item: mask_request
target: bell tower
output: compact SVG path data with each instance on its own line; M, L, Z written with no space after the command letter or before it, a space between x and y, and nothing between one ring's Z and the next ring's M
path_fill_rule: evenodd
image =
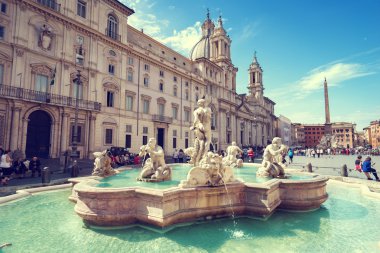
M210 60L217 62L223 61L228 63L231 62L231 56L230 52L231 40L227 34L223 26L222 16L219 16L218 20L218 24L216 28L215 28L210 40L211 48Z
M202 27L202 36L205 37L210 37L214 31L215 26L210 17L209 9L207 9L207 13L206 20L203 22Z
M263 97L263 93L264 87L263 89L262 75L263 71L257 59L256 52L255 50L253 61L250 66L248 70L249 76L248 93L248 98L251 99L259 99Z

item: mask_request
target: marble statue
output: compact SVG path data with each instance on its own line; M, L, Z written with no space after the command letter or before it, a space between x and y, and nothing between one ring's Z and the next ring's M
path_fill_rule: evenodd
M155 182L169 180L171 179L172 172L170 167L165 163L164 155L164 151L161 146L157 145L155 138L150 138L147 144L140 147L140 151L139 156L143 157L145 161L141 172L138 180L143 181L148 181ZM148 154L150 156L146 161L145 158Z
M227 166L233 167L237 167L239 168L243 166L243 160L237 158L237 155L241 155L243 152L236 144L236 142L232 142L231 146L228 146L226 151L227 153L226 157L223 158L223 164Z
M277 137L276 137L272 140L272 144L269 145L265 148L263 156L262 166L258 169L257 173L257 177L282 177L286 174L285 173L284 169L286 168L285 164L282 162L283 158L283 155L287 153L287 146L282 144L281 138Z
M338 146L338 142L336 137L337 136L328 134L323 136L322 137L319 144L318 143L318 147L324 149L333 148L337 148Z
M107 150L106 150L102 152L94 152L93 154L95 158L94 164L94 168L92 174L92 175L96 176L105 177L114 175L116 172L111 166L111 159L107 154Z
M194 131L195 136L193 157L191 159L195 166L199 164L200 160L206 155L209 149L209 146L211 142L211 110L206 104L206 99L199 99L197 103L199 107L193 112L194 120L193 126L189 129Z
M206 99L199 99L197 103L199 107L193 112L194 119L194 123L190 130L193 130L195 136L194 147L186 148L185 153L191 157L189 163L193 165L193 166L188 173L186 180L182 180L179 186L182 187L207 186L215 186L224 185L227 183L234 182L235 178L231 166L227 165L223 163L223 157L208 150L211 142L211 110L206 102ZM234 148L231 152L237 152Z

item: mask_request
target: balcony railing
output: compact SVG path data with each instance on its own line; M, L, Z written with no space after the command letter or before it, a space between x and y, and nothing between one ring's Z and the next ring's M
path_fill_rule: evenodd
M107 36L117 41L121 41L121 35L120 35L114 31L107 29L105 31L106 36Z
M156 122L167 123L169 124L172 123L173 119L170 117L165 116L161 115L152 115L152 121Z
M36 2L53 10L57 12L60 12L60 8L62 6L59 4L54 0L36 0Z
M76 106L76 100L75 98L43 92L5 85L0 85L0 97L4 97L20 99L26 101L36 102L41 103L46 103L63 106L74 107ZM79 99L78 100L78 108L80 109L100 111L101 109L101 103Z

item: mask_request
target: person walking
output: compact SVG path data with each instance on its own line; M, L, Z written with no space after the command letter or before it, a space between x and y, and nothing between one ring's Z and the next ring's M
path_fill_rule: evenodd
M377 172L373 167L372 169L371 162L371 157L368 156L362 164L362 170L365 174L366 175L368 180L372 180L370 173L372 173L376 179L376 181L380 181L379 176L378 178Z
M38 173L38 177L41 177L41 167L40 169L41 163L37 156L33 157L31 161L30 160L29 168L32 172L31 178L32 177L36 176L35 175L36 170Z
M288 155L289 159L290 159L289 163L292 163L293 161L294 152L293 152L292 148L289 148Z
M253 164L254 160L254 155L255 155L253 150L251 147L247 152L249 158L249 162L252 162Z
M182 149L180 149L178 153L178 161L179 163L183 163L183 159L185 155Z
M179 151L178 153L177 149L175 149L173 155L173 159L174 163L178 163L179 155Z

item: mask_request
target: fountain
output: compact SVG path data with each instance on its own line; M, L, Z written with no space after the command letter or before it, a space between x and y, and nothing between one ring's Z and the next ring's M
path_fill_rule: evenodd
M289 210L305 211L317 209L327 198L326 187L327 177L313 175L304 180L294 180L277 178L284 174L284 169L278 159L280 155L287 148L281 144L281 139L275 138L272 144L267 147L264 157L262 171L276 177L261 183L257 182L243 182L236 179L234 175L234 168L241 162L235 157L241 151L234 142L227 150L228 155L224 158L209 151L211 136L211 111L205 99L201 99L197 102L199 107L194 111L194 123L190 130L194 130L195 137L194 146L184 151L191 157L190 163L191 167L188 172L185 180L180 181L179 185L164 189L159 189L152 187L130 186L115 188L103 188L99 186L100 177L70 179L74 185L70 199L76 203L74 210L84 221L87 225L106 226L121 226L139 223L152 225L164 228L175 224L203 220L207 220L224 217L230 217L232 212L235 216L246 215L260 217L268 217L278 208ZM146 146L142 146L140 155L149 154L150 157L144 165L139 177L142 182L169 179L172 174L172 169L164 163L162 148L156 145L155 139L151 138Z

